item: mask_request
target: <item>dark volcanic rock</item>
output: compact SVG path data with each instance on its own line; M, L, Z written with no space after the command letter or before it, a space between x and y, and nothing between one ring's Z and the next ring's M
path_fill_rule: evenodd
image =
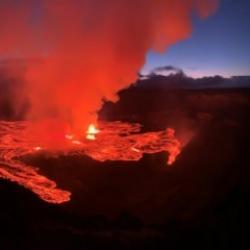
M41 156L24 160L40 167L40 171L56 181L59 186L72 191L72 200L68 203L57 206L44 203L26 189L0 179L0 195L1 199L0 214L0 249L181 249L189 247L193 249L249 249L248 229L249 225L250 193L250 151L249 144L250 134L249 130L250 122L249 108L250 104L250 93L245 90L195 90L153 91L132 89L121 93L121 99L116 105L106 104L100 115L105 118L138 121L145 125L144 130L154 130L168 126L176 128L178 137L185 139L185 135L193 131L193 137L186 146L175 164L170 168L165 166L165 154L147 155L139 162L97 162L87 157L68 157L62 156L55 158ZM151 105L146 105L150 101Z

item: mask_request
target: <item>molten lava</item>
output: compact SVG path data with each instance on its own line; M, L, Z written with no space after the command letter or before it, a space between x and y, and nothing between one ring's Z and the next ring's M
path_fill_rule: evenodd
M39 142L32 141L28 135L30 123L26 122L8 122L0 121L0 177L17 183L32 191L45 201L52 203L62 203L70 200L70 192L58 188L55 182L40 174L37 168L28 165L22 162L21 158L28 155L32 155L38 152L48 152L54 154L58 154L62 153L68 155L86 155L98 161L139 161L143 156L143 154L152 154L160 152L168 152L168 157L167 164L173 164L181 150L181 143L176 139L174 130L169 128L163 131L154 132L140 133L141 128L141 124L133 124L118 122L103 122L99 124L100 130L91 124L86 133L86 137L82 139L78 138L71 134L65 134L65 147L57 151L39 146Z
M91 124L90 124L86 133L86 139L90 140L94 140L96 139L96 135L100 132L98 129L96 129L95 125Z

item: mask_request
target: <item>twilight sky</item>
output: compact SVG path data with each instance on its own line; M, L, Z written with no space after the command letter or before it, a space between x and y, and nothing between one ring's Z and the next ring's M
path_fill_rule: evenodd
M171 65L182 68L188 75L195 77L220 74L224 76L241 75L250 75L250 0L221 0L220 8L216 14L205 20L193 19L194 25L193 35L187 40L177 43L169 49L164 54L160 54L149 52L147 58L147 62L142 71L143 73L147 72L153 68L160 66Z

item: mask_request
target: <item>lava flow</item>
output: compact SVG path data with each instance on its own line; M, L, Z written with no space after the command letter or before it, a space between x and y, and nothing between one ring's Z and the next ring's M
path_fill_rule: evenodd
M38 151L56 154L62 153L68 155L86 155L98 161L139 161L143 156L143 154L153 154L159 152L168 152L168 158L167 164L172 164L181 151L181 145L174 135L174 130L169 128L163 131L155 132L140 133L141 128L140 124L133 124L118 122L103 122L99 124L99 129L96 129L94 125L90 125L85 137L79 139L72 134L65 135L65 147L57 152L39 146L39 143L28 139L28 134L30 124L27 122L10 122L0 121L0 177L17 183L32 191L45 201L52 203L62 203L70 200L70 192L58 188L55 182L40 174L37 168L28 165L22 162L21 157L29 155L33 155Z

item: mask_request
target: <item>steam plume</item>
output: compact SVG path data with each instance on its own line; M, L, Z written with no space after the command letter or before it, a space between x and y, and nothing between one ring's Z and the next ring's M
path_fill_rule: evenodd
M41 121L53 119L69 126L76 131L84 131L88 124L97 120L96 111L100 109L103 99L117 101L117 91L126 87L135 80L138 71L144 64L146 52L150 49L161 51L165 50L172 44L189 36L191 32L191 16L195 11L201 18L205 18L217 10L218 0L135 0L131 1L123 0L27 0L20 1L3 0L0 4L0 54L5 57L40 58L37 62L33 60L28 65L26 76L27 83L25 92L31 104L31 109L27 118L34 121Z

